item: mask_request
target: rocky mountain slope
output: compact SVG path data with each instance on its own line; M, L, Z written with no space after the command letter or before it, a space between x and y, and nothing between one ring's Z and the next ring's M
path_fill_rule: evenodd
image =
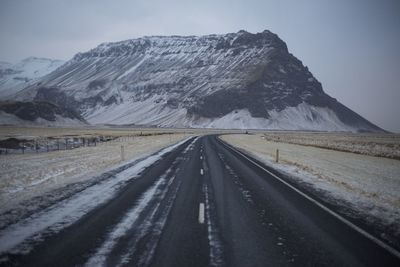
M0 98L4 99L24 88L39 78L53 71L62 65L65 61L44 58L30 57L15 64L13 64L6 62L0 62Z
M30 85L35 85L40 84L39 79L44 76L53 71L62 65L65 61L44 58L30 57L15 64L4 62L0 62L0 125L43 125L52 126L75 125L83 125L87 123L78 113L65 107L60 107L46 101L31 101L25 102L13 101L13 96L23 89Z
M56 126L75 125L84 125L88 123L77 113L75 111L59 107L49 102L28 102L8 101L0 102L0 125L11 125L18 126L22 125L26 126L33 125Z
M380 129L326 94L321 85L302 62L288 52L285 42L269 31L254 34L243 31L223 35L191 36L160 36L146 37L113 43L105 43L85 53L78 53L68 62L19 93L15 98L22 101L48 101L63 108L76 110L91 124L122 124L155 125L169 127L194 127L321 130L336 131L382 131Z

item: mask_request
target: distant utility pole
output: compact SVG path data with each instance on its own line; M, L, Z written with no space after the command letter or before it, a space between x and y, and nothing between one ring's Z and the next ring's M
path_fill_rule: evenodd
M276 163L280 162L279 161L279 149L276 149Z

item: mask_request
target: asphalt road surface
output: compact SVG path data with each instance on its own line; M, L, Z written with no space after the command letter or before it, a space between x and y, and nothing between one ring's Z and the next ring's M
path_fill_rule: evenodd
M55 233L43 237L34 244L33 248L24 253L7 252L7 261L0 263L5 266L167 266L175 267L185 266L400 266L398 253L323 205L316 197L311 198L261 164L237 151L214 136L205 136L196 139L192 138L165 155L154 164L142 171L139 177L130 181L111 200L101 204L74 223Z

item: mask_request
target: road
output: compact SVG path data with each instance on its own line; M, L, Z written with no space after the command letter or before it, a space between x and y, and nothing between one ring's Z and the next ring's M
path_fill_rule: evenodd
M35 242L33 248L25 253L7 252L7 261L0 263L5 266L200 266L400 266L400 260L391 249L321 204L315 197L311 198L275 175L274 171L237 151L214 136L204 136L196 139L192 138L165 155L154 164L142 171L139 177L130 181L110 201L100 204L74 223L53 234L48 234Z

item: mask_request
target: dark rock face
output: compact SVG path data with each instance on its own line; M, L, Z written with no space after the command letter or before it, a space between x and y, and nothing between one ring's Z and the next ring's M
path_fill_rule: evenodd
M89 83L88 85L88 89L91 90L98 88L102 88L107 84L107 80L105 79L97 79L99 80L94 80Z
M32 86L24 91L33 101L48 101L62 108L74 110L93 121L102 123L139 124L143 121L165 126L184 126L193 125L197 121L189 121L193 118L211 121L241 110L247 110L253 118L266 119L263 127L268 128L268 120L276 120L276 113L301 104L331 110L336 129L342 123L350 128L369 131L380 131L382 130L324 93L322 86L303 63L289 52L285 42L268 30L254 34L243 31L223 35L193 36L153 36L113 43L105 43L87 52L78 54L71 60L41 80L39 86ZM147 114L138 116L134 113L121 115L121 105L128 110L140 110L142 103L146 103ZM304 116L309 120L321 123L314 108L310 108ZM173 117L181 116L182 124ZM107 109L107 116L100 115L103 111ZM160 121L161 115L167 123ZM20 98L27 100L22 93ZM168 111L168 116L161 114Z
M68 108L72 110L76 110L78 107L76 100L72 97L68 96L57 88L55 87L48 87L50 88L43 87L39 87L36 94L35 98L33 100L36 102L48 102L63 108Z
M79 120L83 122L85 121L79 114L74 111L69 109L61 108L51 103L45 102L12 102L8 101L6 102L0 102L0 110L6 113L13 114L17 116L18 118L29 121L34 121L39 118L44 119L48 121L56 121L56 114L66 118L75 119Z
M320 97L328 96L323 93L321 84L313 78L307 68L303 66L301 62L291 55L283 51L277 51L272 54L269 62L264 65L259 65L253 73L247 84L241 88L230 88L226 90L222 90L206 96L199 102L190 108L188 112L206 117L218 117L226 114L238 109L248 109L253 117L268 118L268 110L275 110L280 111L289 106L293 107L298 105L304 101L312 105L321 106L327 106L320 101ZM315 96L314 99L307 97L307 95Z
M73 97L68 95L59 88L55 87L40 87L37 91L34 101L41 102L49 102L54 104L66 110L74 111L78 114L83 110L88 108L95 107L99 103L104 103L103 99L98 95L86 98L79 101ZM112 103L113 101L112 99L107 102Z

